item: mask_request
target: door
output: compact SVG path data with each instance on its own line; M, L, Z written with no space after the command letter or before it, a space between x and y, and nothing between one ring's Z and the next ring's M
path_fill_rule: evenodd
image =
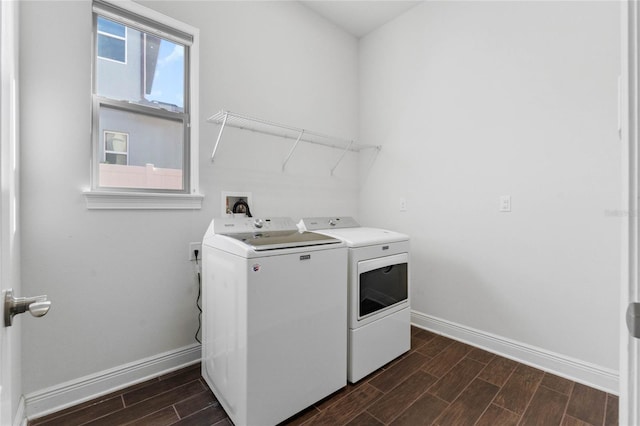
M358 321L367 317L372 316L400 303L408 300L408 253L403 253L396 255L367 260L358 262Z
M622 208L628 212L627 219L623 224L626 237L623 248L623 265L621 285L620 358L620 372L619 425L640 425L640 340L631 335L625 320L627 309L633 303L640 302L640 285L639 281L640 255L639 245L640 237L639 204L638 199L640 195L639 144L638 133L640 120L638 116L640 96L638 61L640 57L640 47L638 31L639 12L637 1L621 1L622 11L622 56L620 95L620 127L623 150L625 172L624 193L626 200Z
M0 175L0 288L2 295L0 301L4 301L4 292L11 287L19 294L20 289L19 274L18 193L18 166L17 71L18 65L17 44L18 2L2 1L0 5ZM19 357L20 351L19 326L7 327L2 323L0 327L0 425L19 424L22 419L14 419L16 413L22 412L20 404L21 389Z

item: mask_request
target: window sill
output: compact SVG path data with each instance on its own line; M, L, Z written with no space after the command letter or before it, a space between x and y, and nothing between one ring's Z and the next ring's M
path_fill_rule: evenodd
M152 193L140 193L97 191L85 190L83 194L86 200L87 209L107 209L132 210L137 209L148 210L171 209L201 209L204 196L201 194L174 194Z

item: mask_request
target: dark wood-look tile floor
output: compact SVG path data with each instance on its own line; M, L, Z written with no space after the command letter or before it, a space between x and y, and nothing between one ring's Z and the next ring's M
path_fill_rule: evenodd
M402 425L476 425L483 426L512 425L609 426L618 424L618 397L533 368L413 326L411 351L357 383L349 385L284 422L283 425L347 425L351 426ZM230 420L200 375L200 364L189 367L47 416L29 421L29 426L60 425L232 425Z

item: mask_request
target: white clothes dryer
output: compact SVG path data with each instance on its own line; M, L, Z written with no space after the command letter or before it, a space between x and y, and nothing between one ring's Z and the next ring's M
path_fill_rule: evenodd
M346 385L347 305L344 291L347 271L347 247L339 240L325 235L309 232L300 233L291 219L223 218L212 221L203 239L202 283L203 311L202 336L202 375L235 425L275 425Z
M318 217L303 219L299 227L345 241L349 250L348 275L348 344L347 377L349 382L354 383L406 352L410 349L410 290L409 239L407 235L382 229L362 227L352 217Z

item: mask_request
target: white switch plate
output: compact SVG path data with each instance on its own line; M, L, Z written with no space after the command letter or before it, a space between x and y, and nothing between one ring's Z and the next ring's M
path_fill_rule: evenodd
M201 242L193 242L189 243L189 255L188 260L192 261L196 260L195 254L195 250L198 250L198 260L200 260L202 256L202 247Z
M407 210L407 202L405 198L400 198L399 209L402 212L406 212Z
M499 211L502 212L511 212L511 196L509 195L502 195L504 196L500 196L499 203Z

